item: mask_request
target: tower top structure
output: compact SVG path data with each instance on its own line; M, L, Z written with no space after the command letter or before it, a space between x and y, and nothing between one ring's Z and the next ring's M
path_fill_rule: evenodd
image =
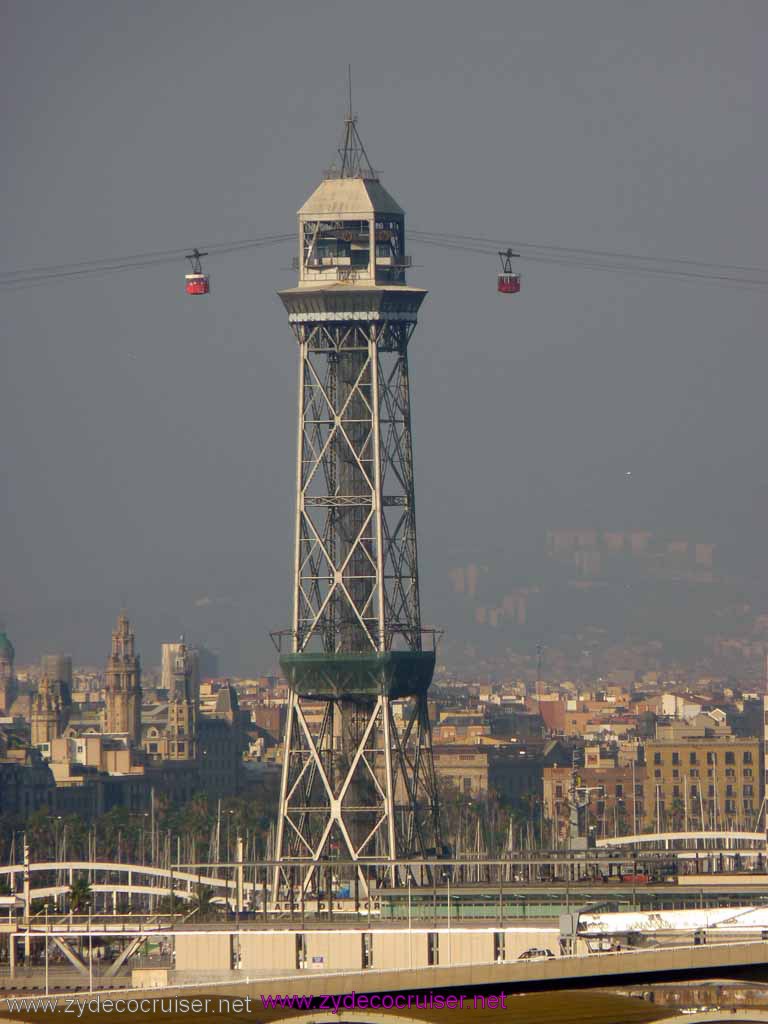
M405 290L405 270L411 264L405 253L405 215L403 209L382 185L368 158L350 105L344 124L344 131L336 162L298 212L299 228L299 254L295 263L299 273L298 288L281 293L283 297L310 289L358 290L393 286ZM414 313L425 293L419 290Z
M116 628L112 633L111 660L124 661L135 658L135 634L126 613L122 611L118 616Z

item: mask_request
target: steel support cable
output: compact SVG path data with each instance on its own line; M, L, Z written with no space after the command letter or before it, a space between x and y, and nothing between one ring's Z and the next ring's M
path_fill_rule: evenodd
M481 236L473 236L440 232L423 231L415 228L409 231L410 237L422 240L432 239L458 243L474 243L489 247L497 251L499 246L545 253L613 259L619 259L657 264L662 263L666 264L671 263L718 271L729 271L763 275L768 275L768 269L752 266L719 264L685 258L657 256L647 256L617 251L585 249L525 242L510 242L509 238L505 239L493 239Z
M573 250L573 254L531 250L527 251L525 245L519 244L515 247L520 251L521 258L530 262L550 263L567 266L583 266L587 268L626 271L640 273L653 273L662 275L699 277L708 280L719 280L742 284L750 284L762 287L768 284L768 278L747 278L728 273L706 273L693 270L688 271L667 266L663 258L657 258L651 262L652 258L636 257L648 261L646 265L627 262L635 258L628 254L625 261L618 259L601 259L588 255L585 251L582 255ZM491 256L499 253L495 246L500 243L489 243L487 248L479 243L469 244L442 238L435 238L422 233L411 232L410 236L415 243ZM719 271L728 271L736 268L703 264ZM768 275L768 271L757 268L749 268L752 272Z
M100 274L118 271L145 268L184 259L189 249L173 249L137 254L126 257L117 257L32 268L16 271L0 272L0 287L5 289L40 284L51 280ZM283 243L295 239L295 234L286 234L247 239L239 242L205 244L210 256L220 255Z
M586 256L544 255L523 251L525 247L517 245L522 257L525 261L569 267L672 278L684 280L703 281L719 284L728 284L759 291L768 288L768 279L747 278L723 273L718 274L664 267L660 262L657 266L623 263L619 260L603 261ZM415 233L411 233L412 240L417 244L431 245L440 248L489 256L496 255L498 250L419 236Z
M50 272L65 271L82 267L91 267L164 258L176 258L192 251L192 247L187 247L141 253L125 256L86 260L53 265L27 268L15 271L0 272L0 279L21 275L36 275ZM273 244L295 238L295 234L282 234L280 235L266 235L234 242L208 243L204 246L213 252L227 252L262 245Z

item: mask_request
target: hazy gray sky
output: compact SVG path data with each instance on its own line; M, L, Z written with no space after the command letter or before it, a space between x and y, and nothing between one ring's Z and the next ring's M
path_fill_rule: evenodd
M346 63L353 63L355 109L370 157L415 228L766 267L765 118L768 7L763 0L518 0L346 2L4 1L0 29L3 150L0 271L291 231L297 210L333 157L344 110ZM144 660L158 662L158 644L181 631L222 650L225 669L257 671L272 664L267 630L289 624L296 350L276 289L291 285L287 246L211 260L214 293L206 301L185 298L182 263L1 293L0 612L24 662L63 647L79 661L102 661L120 604L135 618ZM766 293L536 264L524 266L524 291L513 300L496 297L493 259L411 246L417 265L409 280L430 290L411 349L424 617L443 603L448 567L466 552L531 548L549 525L587 525L675 530L761 560L768 511Z

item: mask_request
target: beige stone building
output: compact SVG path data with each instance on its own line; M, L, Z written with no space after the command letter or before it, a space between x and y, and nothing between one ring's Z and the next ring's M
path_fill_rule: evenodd
M32 698L30 719L31 731L31 742L34 747L49 743L61 735L67 723L69 715L69 706L60 690L47 676L43 676L40 682L37 693Z
M239 709L236 691L230 684L218 688L212 705L201 713L195 662L183 642L174 645L170 699L143 703L140 660L135 648L135 635L127 616L121 615L113 632L111 650L107 662L103 707L64 707L60 692L44 676L38 694L33 698L32 741L48 759L59 786L75 787L97 776L122 780L123 788L137 806L146 787L145 779L171 793L174 799L184 800L200 790L219 795L237 791L248 716Z
M576 771L576 786L589 793L584 827L590 829L594 838L607 838L631 834L641 830L645 819L644 797L646 770L642 765L620 764L617 758L602 757ZM571 766L546 766L542 773L544 818L553 824L554 834L564 840L569 832L573 772Z
M465 796L476 798L485 796L488 791L489 765L489 756L488 749L476 746L453 745L436 745L433 750L435 770L439 780L448 783Z
M760 742L757 738L739 738L721 735L707 738L655 739L645 743L646 776L643 826L653 831L713 828L755 828L763 797Z

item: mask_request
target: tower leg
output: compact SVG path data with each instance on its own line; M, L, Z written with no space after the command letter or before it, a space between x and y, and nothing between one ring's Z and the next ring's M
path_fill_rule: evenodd
M387 859L391 864L390 872L391 876L390 881L391 886L396 885L396 854L397 850L395 808L395 780L393 770L392 753L393 735L397 736L397 731L391 718L391 710L389 698L384 696L382 710L386 784L385 791L388 847L387 852Z
M294 691L290 689L286 718L286 729L283 753L283 760L275 855L276 860L282 860L285 838L285 828L288 805L288 789L291 759L293 728L297 696ZM274 869L271 899L273 909L279 903L281 886L284 882L292 890L293 881L291 877L285 874L285 869L277 864Z
M317 869L329 861L346 862L349 883L359 885L367 896L370 877L365 864L386 864L389 884L397 885L406 878L398 875L397 862L402 859L440 854L437 790L432 759L431 736L426 699L414 700L404 728L399 727L394 710L396 703L387 694L380 694L372 704L348 706L329 700L320 723L313 729L309 723L317 720L317 702L305 701L292 690L288 706L276 849L277 865L273 873L272 905L279 904L284 888L290 893L298 886L301 899L323 886Z

